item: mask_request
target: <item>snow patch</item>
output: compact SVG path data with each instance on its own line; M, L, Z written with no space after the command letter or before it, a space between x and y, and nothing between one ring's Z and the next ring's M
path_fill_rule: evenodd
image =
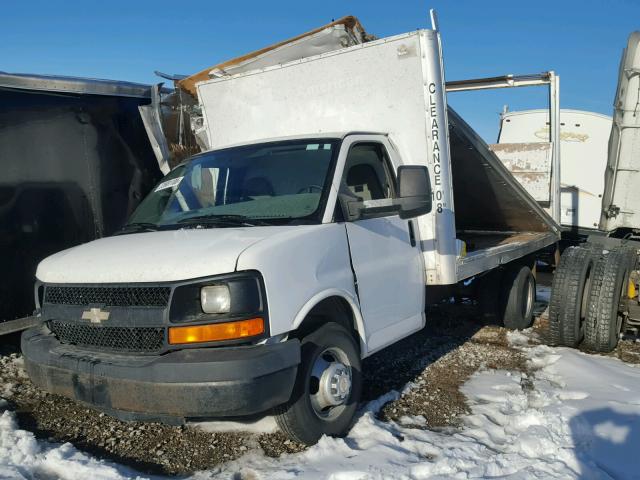
M19 429L12 412L4 411L0 417L0 478L7 479L50 479L72 480L84 478L95 480L117 480L133 478L141 478L133 471L125 467L101 461L78 451L69 443L55 445L36 440L32 433Z
M288 455L275 460L253 455L228 464L222 470L223 478L231 478L247 467L262 479L292 478L317 479L337 478L396 479L465 478L497 477L518 479L539 478L583 478L587 479L636 478L635 453L640 447L640 369L609 358L586 355L570 349L555 349L544 346L523 347L531 366L537 370L532 378L516 372L486 370L474 374L462 389L469 401L471 413L463 419L464 426L458 430L439 432L423 429L420 418L402 417L398 423L378 421L373 412L398 394L394 391L375 402L371 402L346 439L324 439L303 454ZM515 342L524 343L518 335L510 335Z
M189 422L189 426L193 426L206 432L233 432L264 433L274 433L278 428L273 416L265 416L255 419L244 421L211 420L209 421L195 421Z
M529 336L526 335L525 332L515 331L507 331L507 340L510 345L516 347L523 347L529 345Z

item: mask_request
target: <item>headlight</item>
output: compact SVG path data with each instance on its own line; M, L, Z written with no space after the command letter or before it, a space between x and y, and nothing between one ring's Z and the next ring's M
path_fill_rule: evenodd
M231 306L231 297L228 285L215 285L213 286L206 286L201 288L200 297L201 305L203 312L207 313L216 314L229 313Z
M257 272L242 272L180 285L175 288L172 295L169 317L171 323L191 323L211 321L221 322L227 320L234 320L259 317L265 318L267 308L261 278Z

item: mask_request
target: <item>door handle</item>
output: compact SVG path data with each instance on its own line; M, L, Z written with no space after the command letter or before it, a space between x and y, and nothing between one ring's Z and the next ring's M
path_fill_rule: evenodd
M409 238L411 246L414 247L416 246L415 232L414 229L413 221L409 220L408 222Z

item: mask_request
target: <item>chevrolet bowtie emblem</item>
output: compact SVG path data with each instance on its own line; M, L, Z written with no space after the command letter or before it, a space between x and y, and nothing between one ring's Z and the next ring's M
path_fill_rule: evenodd
M81 319L88 320L92 323L100 323L109 319L110 314L111 313L107 311L103 311L99 308L91 308L91 309L83 312Z

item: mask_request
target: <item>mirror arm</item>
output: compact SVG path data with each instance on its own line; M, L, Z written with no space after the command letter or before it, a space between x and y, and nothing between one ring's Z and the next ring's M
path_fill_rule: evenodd
M354 201L346 201L347 208L345 219L352 221L359 219L373 218L398 213L401 211L401 206L400 199L382 199L378 200Z

